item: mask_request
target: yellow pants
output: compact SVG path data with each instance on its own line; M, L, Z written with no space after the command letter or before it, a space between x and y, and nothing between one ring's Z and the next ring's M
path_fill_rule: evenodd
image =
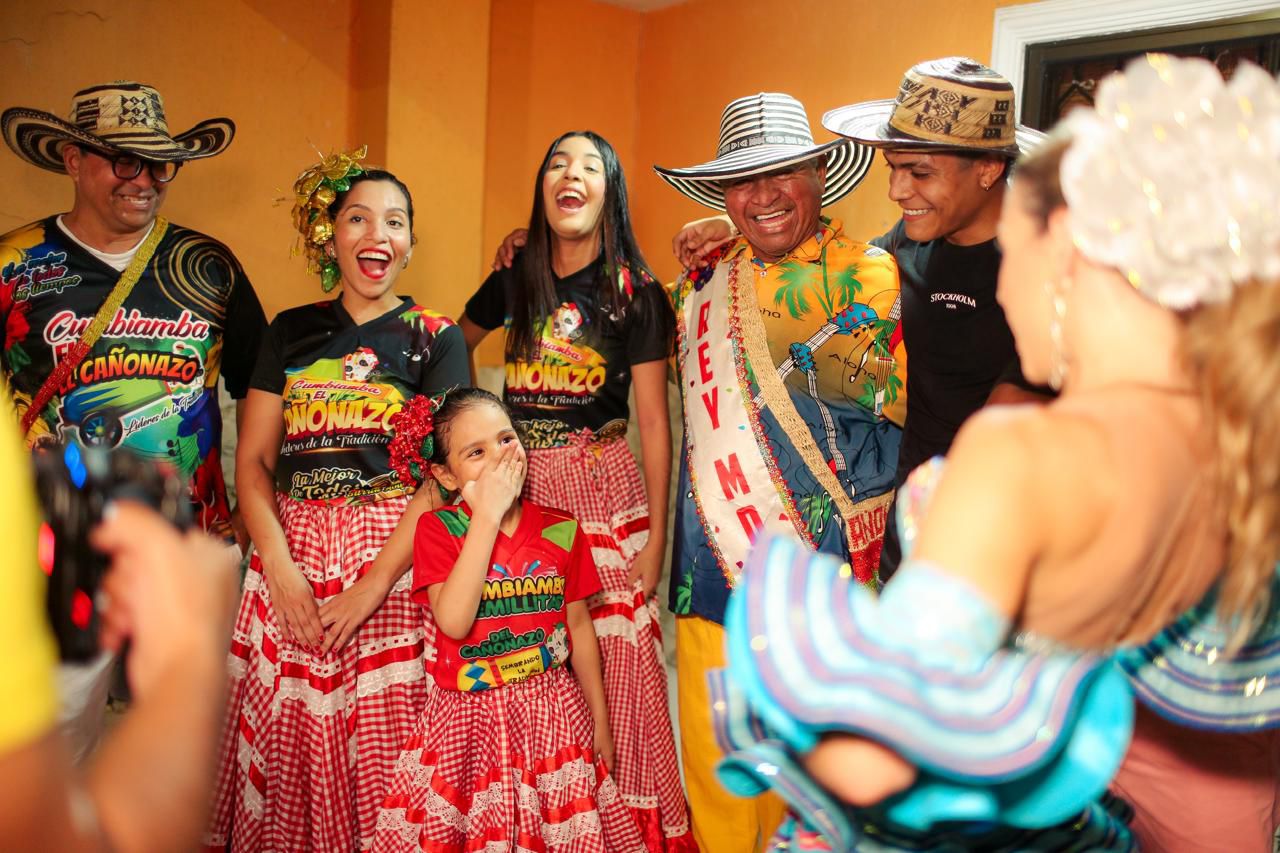
M684 616L676 618L677 683L679 727L684 773L694 836L703 853L750 853L761 850L783 819L786 806L773 794L747 799L734 796L721 786L714 773L715 765L722 756L714 735L706 675L708 671L725 666L724 629L712 621L694 616Z

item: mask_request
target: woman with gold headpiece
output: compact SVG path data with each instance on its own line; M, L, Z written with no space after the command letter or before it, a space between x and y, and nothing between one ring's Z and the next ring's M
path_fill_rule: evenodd
M395 759L427 700L424 660L431 644L408 590L412 539L417 518L438 502L438 491L429 479L420 489L393 470L390 447L399 412L417 395L433 396L468 382L469 368L462 334L450 320L395 293L395 284L413 254L413 203L407 187L391 173L361 166L364 149L327 158L298 178L293 214L312 272L319 272L325 292L341 286L339 297L281 312L271 324L253 375L237 449L237 489L254 546L229 659L232 683L215 815L206 839L210 846L235 850L354 850L367 846Z
M947 458L919 467L900 497L899 520L907 561L877 599L857 586L842 569L775 541L757 550L730 605L723 730L735 748L720 770L725 783L747 795L772 786L800 815L786 832L821 837L834 849L1128 850L1205 851L1271 851L1278 797L1274 741L1263 729L1280 722L1280 696L1266 685L1280 665L1280 605L1275 596L1280 540L1280 172L1280 85L1262 70L1243 63L1227 85L1209 62L1149 55L1101 84L1094 109L1075 112L1046 144L1019 162L998 230L1004 254L998 290L1027 377L1061 389L1051 405L985 409L965 424Z

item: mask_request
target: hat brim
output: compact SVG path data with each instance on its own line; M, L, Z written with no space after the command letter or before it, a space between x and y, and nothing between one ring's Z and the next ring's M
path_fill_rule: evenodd
M718 211L726 210L722 182L753 176L793 165L825 155L827 164L826 183L820 206L825 207L848 195L865 178L874 158L874 149L847 139L841 139L810 147L791 145L766 145L736 150L705 164L681 169L654 167L655 172L677 191L697 202Z
M979 146L919 139L896 130L888 123L896 103L893 98L855 103L828 111L822 118L822 126L830 131L865 145L883 149L895 148L987 152L1016 158L1038 146L1047 137L1043 132L1020 124L1015 127L1015 144L998 147Z
M50 113L22 108L10 108L0 115L0 132L11 149L22 159L35 166L58 173L65 173L61 152L62 143L70 142L108 151L134 154L143 159L159 161L182 161L212 157L226 149L234 138L235 126L229 118L214 118L203 121L183 133L170 137L147 128L140 128L135 131L122 131L107 138L88 133Z

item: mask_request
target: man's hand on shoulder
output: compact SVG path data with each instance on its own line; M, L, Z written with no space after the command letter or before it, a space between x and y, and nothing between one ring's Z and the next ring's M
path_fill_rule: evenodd
M490 268L494 271L511 267L518 252L527 244L528 236L528 230L524 228L517 228L508 234L503 240L495 254L494 260Z
M711 253L737 237L737 232L726 214L688 222L673 238L672 247L673 253L684 269L692 269L708 264Z

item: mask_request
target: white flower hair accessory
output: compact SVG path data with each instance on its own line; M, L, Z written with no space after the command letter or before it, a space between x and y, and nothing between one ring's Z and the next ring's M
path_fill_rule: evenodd
M1207 61L1151 54L1131 62L1123 73L1111 75L1100 84L1094 109L1079 109L1066 118L1072 141L1062 159L1060 178L1074 241L1082 253L1093 261L1117 267L1142 294L1167 307L1177 309L1228 299L1234 285L1252 280L1273 281L1280 277L1280 85L1256 65L1241 62L1229 84L1224 83L1216 67Z

